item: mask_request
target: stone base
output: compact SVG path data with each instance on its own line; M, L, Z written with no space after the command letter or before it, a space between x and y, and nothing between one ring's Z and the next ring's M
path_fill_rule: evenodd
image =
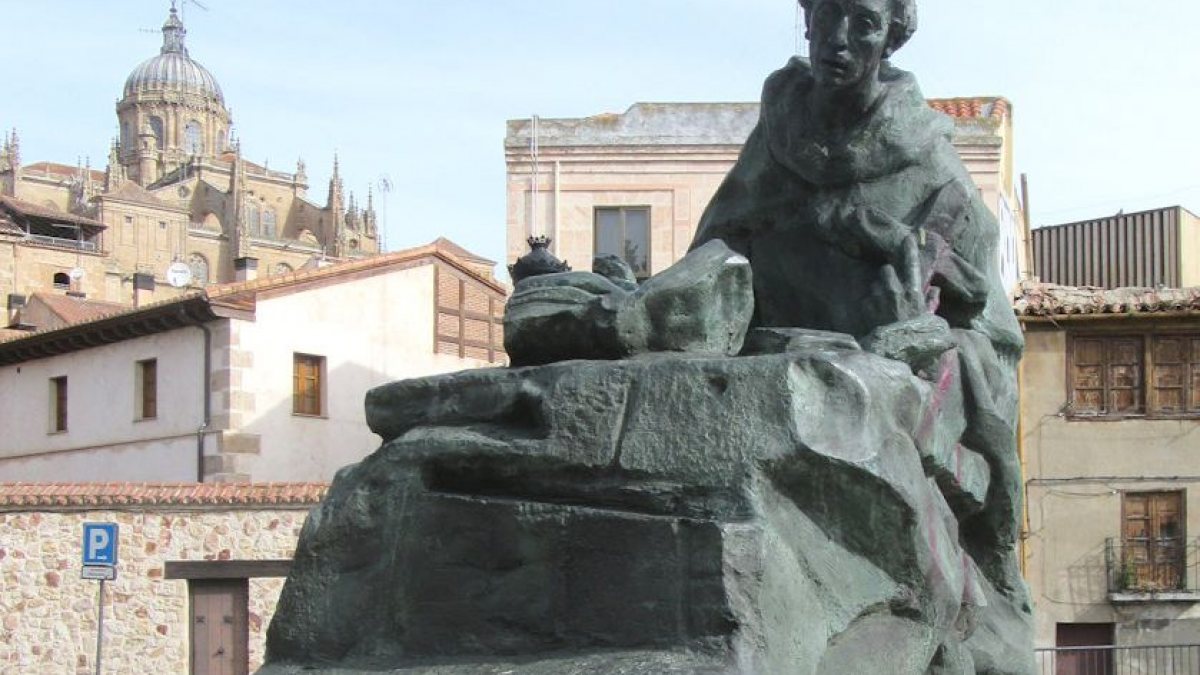
M683 652L651 651L634 651L565 655L531 659L495 659L484 662L448 661L380 671L339 668L310 668L299 666L268 666L258 671L259 675L378 675L385 673L392 675L512 675L519 673L526 675L725 675L737 673L737 669L720 657Z
M368 421L388 441L377 453L339 473L323 505L313 512L301 535L292 572L268 635L268 673L290 673L291 663L337 672L470 673L713 673L825 675L875 673L1024 675L1033 671L1030 615L1022 587L997 590L964 547L960 524L989 485L985 461L962 461L949 473L938 458L964 456L955 443L953 397L911 374L906 366L834 341L805 351L734 358L657 355L616 362L570 362L532 368L468 372L389 384L368 395Z

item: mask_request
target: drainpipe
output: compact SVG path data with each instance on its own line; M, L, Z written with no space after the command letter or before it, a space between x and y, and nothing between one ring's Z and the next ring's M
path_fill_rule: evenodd
M554 163L554 184L553 239L556 244L555 250L559 251L558 246L561 246L560 234L561 220L561 192L560 188L561 176L561 162L557 159Z
M189 320L185 309L180 309L180 316L192 325L200 329L204 335L202 392L203 390L203 420L196 432L197 447L196 452L196 482L204 482L204 441L205 435L211 423L211 376L212 372L211 357L212 334L210 329L204 322L194 319Z
M1024 437L1025 430L1024 417L1022 410L1025 393L1023 367L1024 359L1020 359L1017 366L1017 412L1016 447L1019 467L1021 475L1021 485L1024 492L1021 503L1022 507L1021 522L1018 539L1020 571L1023 579L1028 579L1028 540L1030 532L1030 519L1028 485L1028 468ZM1025 328L1022 323L1021 330L1024 338Z

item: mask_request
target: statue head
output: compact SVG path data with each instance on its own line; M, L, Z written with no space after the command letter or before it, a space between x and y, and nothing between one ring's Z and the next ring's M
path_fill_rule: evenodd
M814 78L819 86L835 89L848 89L868 86L877 76L881 62L903 46L914 33L917 26L916 0L798 0L804 11Z

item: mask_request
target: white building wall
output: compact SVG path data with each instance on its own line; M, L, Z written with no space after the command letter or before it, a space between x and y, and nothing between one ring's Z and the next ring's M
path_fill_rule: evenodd
M197 430L203 420L203 333L199 328L189 327L0 368L0 481L164 480L195 480L197 475ZM157 358L158 386L157 418L138 420L135 411L137 361ZM51 377L68 377L68 427L66 432L51 432Z
M235 322L241 348L254 353L254 366L246 371L241 390L254 396L253 411L247 414L240 432L260 435L259 454L247 455L240 466L256 481L331 480L337 469L360 460L379 446L381 440L366 428L363 397L370 388L393 380L449 372L488 363L434 354L434 265L422 266L258 300L255 322ZM324 414L318 418L292 414L293 356L296 352L326 357Z

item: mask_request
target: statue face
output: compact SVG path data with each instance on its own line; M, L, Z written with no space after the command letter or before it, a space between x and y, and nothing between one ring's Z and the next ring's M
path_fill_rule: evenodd
M844 89L863 86L876 76L887 46L891 17L891 0L814 0L809 18L809 32L810 52L814 77L819 86L834 89Z

